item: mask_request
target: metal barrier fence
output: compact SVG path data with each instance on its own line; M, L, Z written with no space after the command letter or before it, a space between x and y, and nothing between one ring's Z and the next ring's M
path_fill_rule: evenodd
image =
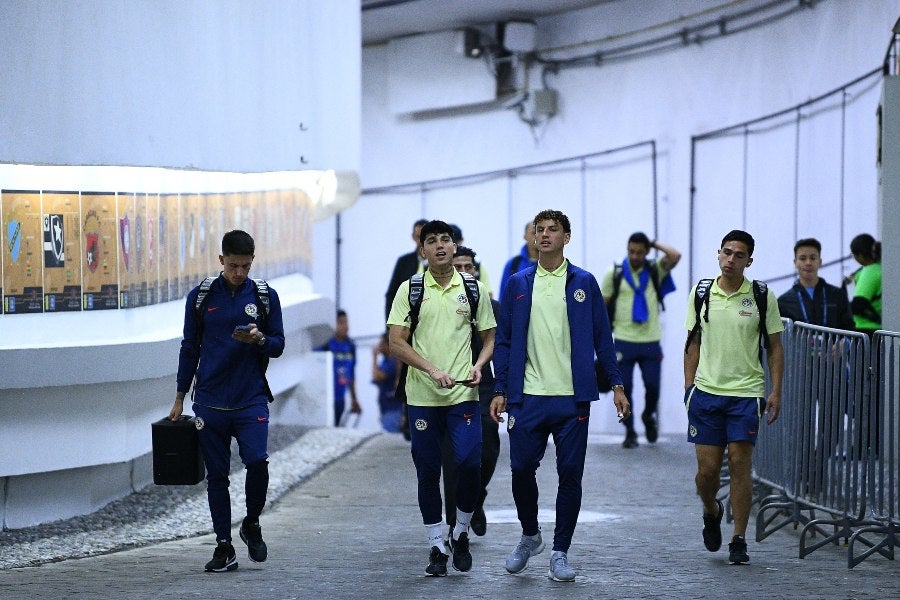
M865 334L787 321L782 338L786 356L781 415L776 423L761 428L754 457L754 481L773 493L758 499L756 541L760 541L787 525L801 526L799 554L801 558L830 543L837 545L842 537L848 544L848 564L850 568L876 552L892 560L898 523L897 412L900 360L900 334L879 331L872 342ZM859 543L867 548L856 556L854 546ZM883 537L877 542L871 540L874 535Z
M875 350L874 381L872 389L872 404L875 408L870 414L870 430L875 433L870 440L869 473L869 483L868 496L870 504L869 514L874 521L861 527L851 535L848 545L849 559L853 566L876 552L892 558L900 529L900 494L897 489L900 484L898 453L898 399L900 395L900 333L877 331L872 339ZM868 548L856 556L854 551L855 542L861 542ZM866 536L881 535L880 541L873 543Z

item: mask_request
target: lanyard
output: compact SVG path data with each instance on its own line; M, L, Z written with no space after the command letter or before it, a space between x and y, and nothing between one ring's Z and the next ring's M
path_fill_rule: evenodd
M801 290L796 291L800 307L803 314L803 321L811 324L805 305L804 296L813 301L814 299L815 288L814 287L813 298L806 294ZM824 288L823 290L823 312L821 325L827 327L827 299Z

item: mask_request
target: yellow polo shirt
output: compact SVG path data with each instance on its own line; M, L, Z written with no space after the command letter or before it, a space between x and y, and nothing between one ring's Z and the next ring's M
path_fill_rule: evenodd
M571 361L571 336L568 319L565 289L568 261L564 260L562 264L551 273L538 264L532 296L532 302L527 337L525 375L523 392L526 394L548 396L569 396L574 395Z
M761 397L765 395L764 372L759 360L759 312L754 299L751 280L745 278L739 290L729 295L720 289L716 279L711 287L709 307L709 323L703 317L706 307L701 307L701 330L700 359L695 378L696 387L711 394L744 397ZM770 335L784 330L774 292L769 288L766 319L766 329ZM689 332L697 321L694 300L695 288L691 288L685 325Z
M411 342L413 348L418 354L457 379L467 379L472 366L470 307L461 275L455 272L446 289L437 284L430 271L426 271L424 277L424 287L419 314L419 321ZM468 401L478 400L478 390L461 385L448 389L438 387L428 374L414 368L409 368L406 382L407 404L418 406L446 406ZM409 327L409 280L402 283L395 296L386 325L400 325ZM482 331L497 327L488 293L484 285L479 282L479 299L477 316L477 330Z
M635 323L632 319L632 309L635 292L625 279L623 274L616 303L613 326L613 334L616 339L628 342L637 343L655 342L661 340L661 333L658 298L652 281L648 281L645 295L648 307L648 320L643 323ZM604 298L610 298L613 293L613 284L614 268L611 268L605 275L601 284L601 292ZM656 261L655 265L660 283L665 277L669 271L664 268L661 261ZM637 271L631 270L630 263L628 267L631 272L632 280L637 284L644 267Z

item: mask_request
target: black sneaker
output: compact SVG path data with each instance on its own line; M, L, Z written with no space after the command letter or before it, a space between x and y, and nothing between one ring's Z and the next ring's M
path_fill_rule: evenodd
M217 546L214 552L213 557L205 566L205 571L210 572L219 572L232 571L238 568L238 564L236 558L235 550L230 542L218 542Z
M749 562L749 556L747 552L747 545L744 537L735 535L729 545L729 563L733 565L747 563Z
M649 443L655 443L658 438L658 430L655 417L651 414L642 414L642 420L645 427L645 432L646 438Z
M633 430L626 433L626 437L622 444L622 448L630 449L637 448L639 445L636 434Z
M703 530L703 540L706 548L711 552L717 552L721 547L722 541L721 526L721 522L724 515L724 508L721 502L717 498L716 502L718 507L718 515L715 516L704 513L703 518L704 525Z
M470 524L471 529L475 535L480 537L485 535L487 526L486 515L482 507L478 507L472 517Z
M447 569L448 555L442 553L437 546L432 546L430 552L429 558L430 562L426 569L426 573L430 576L442 577L447 575Z
M248 555L251 561L256 562L264 562L267 557L267 546L262 537L261 528L258 522L248 523L246 518L245 518L239 531L240 538L248 545Z
M453 555L453 567L457 570L463 572L470 571L472 564L472 556L469 549L469 540L467 532L464 532L459 535L459 539L454 540L451 533L449 542L450 550Z

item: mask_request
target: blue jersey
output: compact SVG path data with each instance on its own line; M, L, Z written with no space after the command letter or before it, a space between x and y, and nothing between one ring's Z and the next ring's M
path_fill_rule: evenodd
M325 351L331 351L333 355L334 383L334 397L336 403L343 403L348 386L355 380L356 349L354 342L349 338L342 340L332 338L319 349Z
M394 357L386 357L382 356L380 361L378 367L385 375L385 379L374 383L378 390L378 401L380 410L382 414L391 411L401 410L401 402L396 399L395 395L397 384L398 360Z

